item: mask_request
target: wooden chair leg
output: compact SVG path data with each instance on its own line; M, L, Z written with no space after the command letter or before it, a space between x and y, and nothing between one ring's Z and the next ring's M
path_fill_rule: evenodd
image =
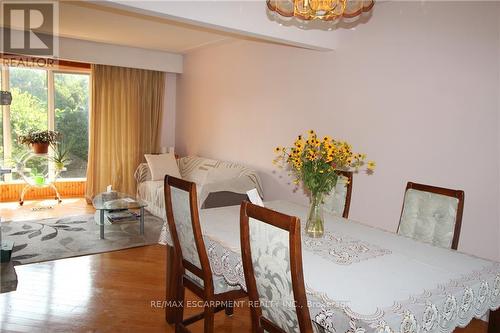
M227 306L225 308L225 314L228 316L232 316L234 313L234 302L232 301L227 301Z
M490 311L489 319L488 332L489 333L496 333L500 332L500 308L494 311Z
M176 307L172 304L178 305L180 295L179 290L176 268L178 264L175 259L173 247L166 245L166 301L172 305L165 308L165 318L168 323L171 324L175 323L176 315Z
M213 333L214 331L214 308L209 306L206 306L204 310L204 333Z
M259 323L260 321L260 319L257 314L254 308L252 308L250 309L251 317L251 322L252 332L260 333L264 333L264 331L261 327Z
M181 288L179 288L178 292L178 296L177 298L179 302L175 307L174 310L174 322L176 323L180 323L183 321L184 313L185 292L185 289L181 282L180 281Z

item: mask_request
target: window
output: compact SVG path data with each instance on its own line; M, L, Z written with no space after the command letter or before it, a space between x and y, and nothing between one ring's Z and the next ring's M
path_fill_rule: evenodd
M12 102L10 106L10 129L11 133L10 148L12 161L16 161L26 154L29 148L17 142L17 137L31 130L36 131L48 130L48 110L47 101L48 97L47 86L47 75L45 70L39 69L30 69L18 67L9 67L9 90L12 95ZM42 172L48 168L48 160L38 158L29 161L26 166L32 169L32 173ZM20 175L13 173L13 179L18 179Z
M55 130L61 133L63 137L63 144L69 148L71 163L67 165L67 171L62 173L62 176L68 178L85 178L86 173L88 150L88 142L89 86L89 74L60 73L54 73L55 111Z
M67 170L61 173L60 178L84 178L86 174L88 147L89 84L89 71L80 69L59 70L47 68L4 66L1 71L2 90L10 91L12 95L12 102L10 106L3 106L0 121L0 165L15 165L16 161L29 152L29 148L16 142L18 137L30 131L55 130L62 133L62 144L68 148L71 162L66 165ZM49 167L48 159L31 159L27 166L36 172L45 173ZM4 180L15 180L19 177L15 174L6 176Z

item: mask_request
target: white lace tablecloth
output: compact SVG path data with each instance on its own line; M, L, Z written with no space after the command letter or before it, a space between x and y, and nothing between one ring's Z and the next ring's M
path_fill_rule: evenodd
M354 333L451 333L458 326L464 327L475 317L481 317L489 311L500 307L500 264L451 250L435 247L351 221L325 214L325 237L319 240L302 235L304 277L312 320L327 331L341 333L347 332ZM241 265L239 226L239 206L200 210L200 219L213 273L224 277L229 284L245 286L244 273ZM307 216L307 207L282 201L266 202L266 207L291 215L298 216L304 224ZM167 231L164 239L170 243Z

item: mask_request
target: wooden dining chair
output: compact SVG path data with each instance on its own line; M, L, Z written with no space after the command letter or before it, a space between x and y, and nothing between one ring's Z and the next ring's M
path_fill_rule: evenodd
M336 216L339 216L347 219L349 214L350 203L351 199L353 182L353 172L347 171L340 171L339 177L336 185L332 191L329 195L325 197L324 202L324 210Z
M288 216L245 201L241 204L240 219L240 231L242 258L248 295L251 303L252 332L265 332L276 333L305 332L309 333L313 330L307 303L302 267L302 260L300 226L300 220L296 217Z
M398 228L398 234L412 238L441 247L450 248L456 250L458 247L464 204L464 191L444 188L410 182L408 182L405 193L403 205Z
M176 281L178 300L183 301L185 288L190 290L204 301L204 312L183 320L183 306L179 307L175 316L176 332L189 332L186 326L204 318L204 332L209 333L214 331L214 314L224 309L229 316L233 313L233 300L247 296L245 292L238 286L230 286L225 282L223 277L213 276L202 234L198 212L196 189L195 183L166 175L164 181L165 203L167 220L174 249L175 260L173 277ZM215 306L219 304L224 306Z

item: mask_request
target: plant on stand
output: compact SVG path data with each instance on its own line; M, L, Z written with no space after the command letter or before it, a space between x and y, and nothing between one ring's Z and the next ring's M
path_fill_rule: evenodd
M48 131L37 131L39 132L31 131L26 134L27 135L22 135L18 137L18 142L25 145L30 146L35 154L44 154L48 153L48 149L50 144L54 144L59 140L60 136L59 132L47 130Z
M366 155L352 152L352 148L350 144L344 141L339 141L326 136L320 140L314 130L309 130L306 140L302 135L298 136L292 147L276 147L275 151L278 155L274 161L279 167L287 166L290 170L294 178L294 182L297 186L301 182L310 195L310 207L306 227L306 233L311 237L320 237L324 234L323 203L324 197L330 193L336 186L340 171L353 171L358 172L361 167L366 166L367 173L372 173L375 167L375 162L371 161L365 163Z
M51 143L51 147L53 151L53 154L50 158L51 161L54 162L55 168L57 172L59 172L63 171L64 167L70 163L71 161L69 154L72 146L72 143L68 144L66 144L62 142L54 142L56 143Z
M33 168L30 174L36 186L41 186L45 184L45 177L43 173L39 172L38 171L36 168Z

